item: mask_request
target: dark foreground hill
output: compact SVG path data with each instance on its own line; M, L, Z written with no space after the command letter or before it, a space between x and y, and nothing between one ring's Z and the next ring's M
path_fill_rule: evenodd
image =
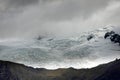
M40 68L42 69L35 69L31 67L24 66L24 65L11 62L5 61L0 61L0 80L120 80L120 60L116 60L114 61L106 64L100 65L99 66L89 69L75 69L71 68L65 69L49 70L44 69Z

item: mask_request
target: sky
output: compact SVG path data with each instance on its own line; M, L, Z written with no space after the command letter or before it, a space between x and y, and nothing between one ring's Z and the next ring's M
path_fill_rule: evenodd
M118 0L0 0L0 39L7 38L26 38L35 36L39 35L44 36L72 36L84 32L98 28L104 27L107 26L120 26L120 1Z

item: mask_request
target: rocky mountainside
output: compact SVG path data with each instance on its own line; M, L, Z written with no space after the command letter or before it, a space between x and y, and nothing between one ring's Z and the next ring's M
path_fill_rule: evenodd
M88 69L77 69L71 68L65 69L49 70L41 68L36 68L28 67L22 64L15 63L7 61L0 61L0 80L120 80L120 60L116 59L115 61L105 64L100 65L96 67Z

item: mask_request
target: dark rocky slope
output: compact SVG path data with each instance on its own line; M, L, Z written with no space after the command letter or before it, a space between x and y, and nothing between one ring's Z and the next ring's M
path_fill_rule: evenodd
M74 69L72 68L64 69L50 70L42 69L43 68L39 69L37 68L35 69L31 67L24 66L24 65L11 62L7 61L0 61L0 80L120 80L120 60L116 60L114 61L106 64L100 65L99 66L89 69Z

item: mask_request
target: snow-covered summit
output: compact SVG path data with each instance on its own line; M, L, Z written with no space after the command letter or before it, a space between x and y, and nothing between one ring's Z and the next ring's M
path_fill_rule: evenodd
M14 40L8 41L10 40L2 41L0 43L0 59L3 60L14 61L12 62L22 63L29 66L36 67L49 68L47 69L65 68L70 67L79 68L92 67L102 63L108 62L120 57L120 46L111 42L110 41L109 39L105 40L104 38L104 34L109 31L113 30L113 27L105 27L107 28L103 28L80 34L80 36L67 38L46 38L39 40L34 39L28 40ZM92 39L88 41L87 38L90 36L88 35L92 35L93 37Z

